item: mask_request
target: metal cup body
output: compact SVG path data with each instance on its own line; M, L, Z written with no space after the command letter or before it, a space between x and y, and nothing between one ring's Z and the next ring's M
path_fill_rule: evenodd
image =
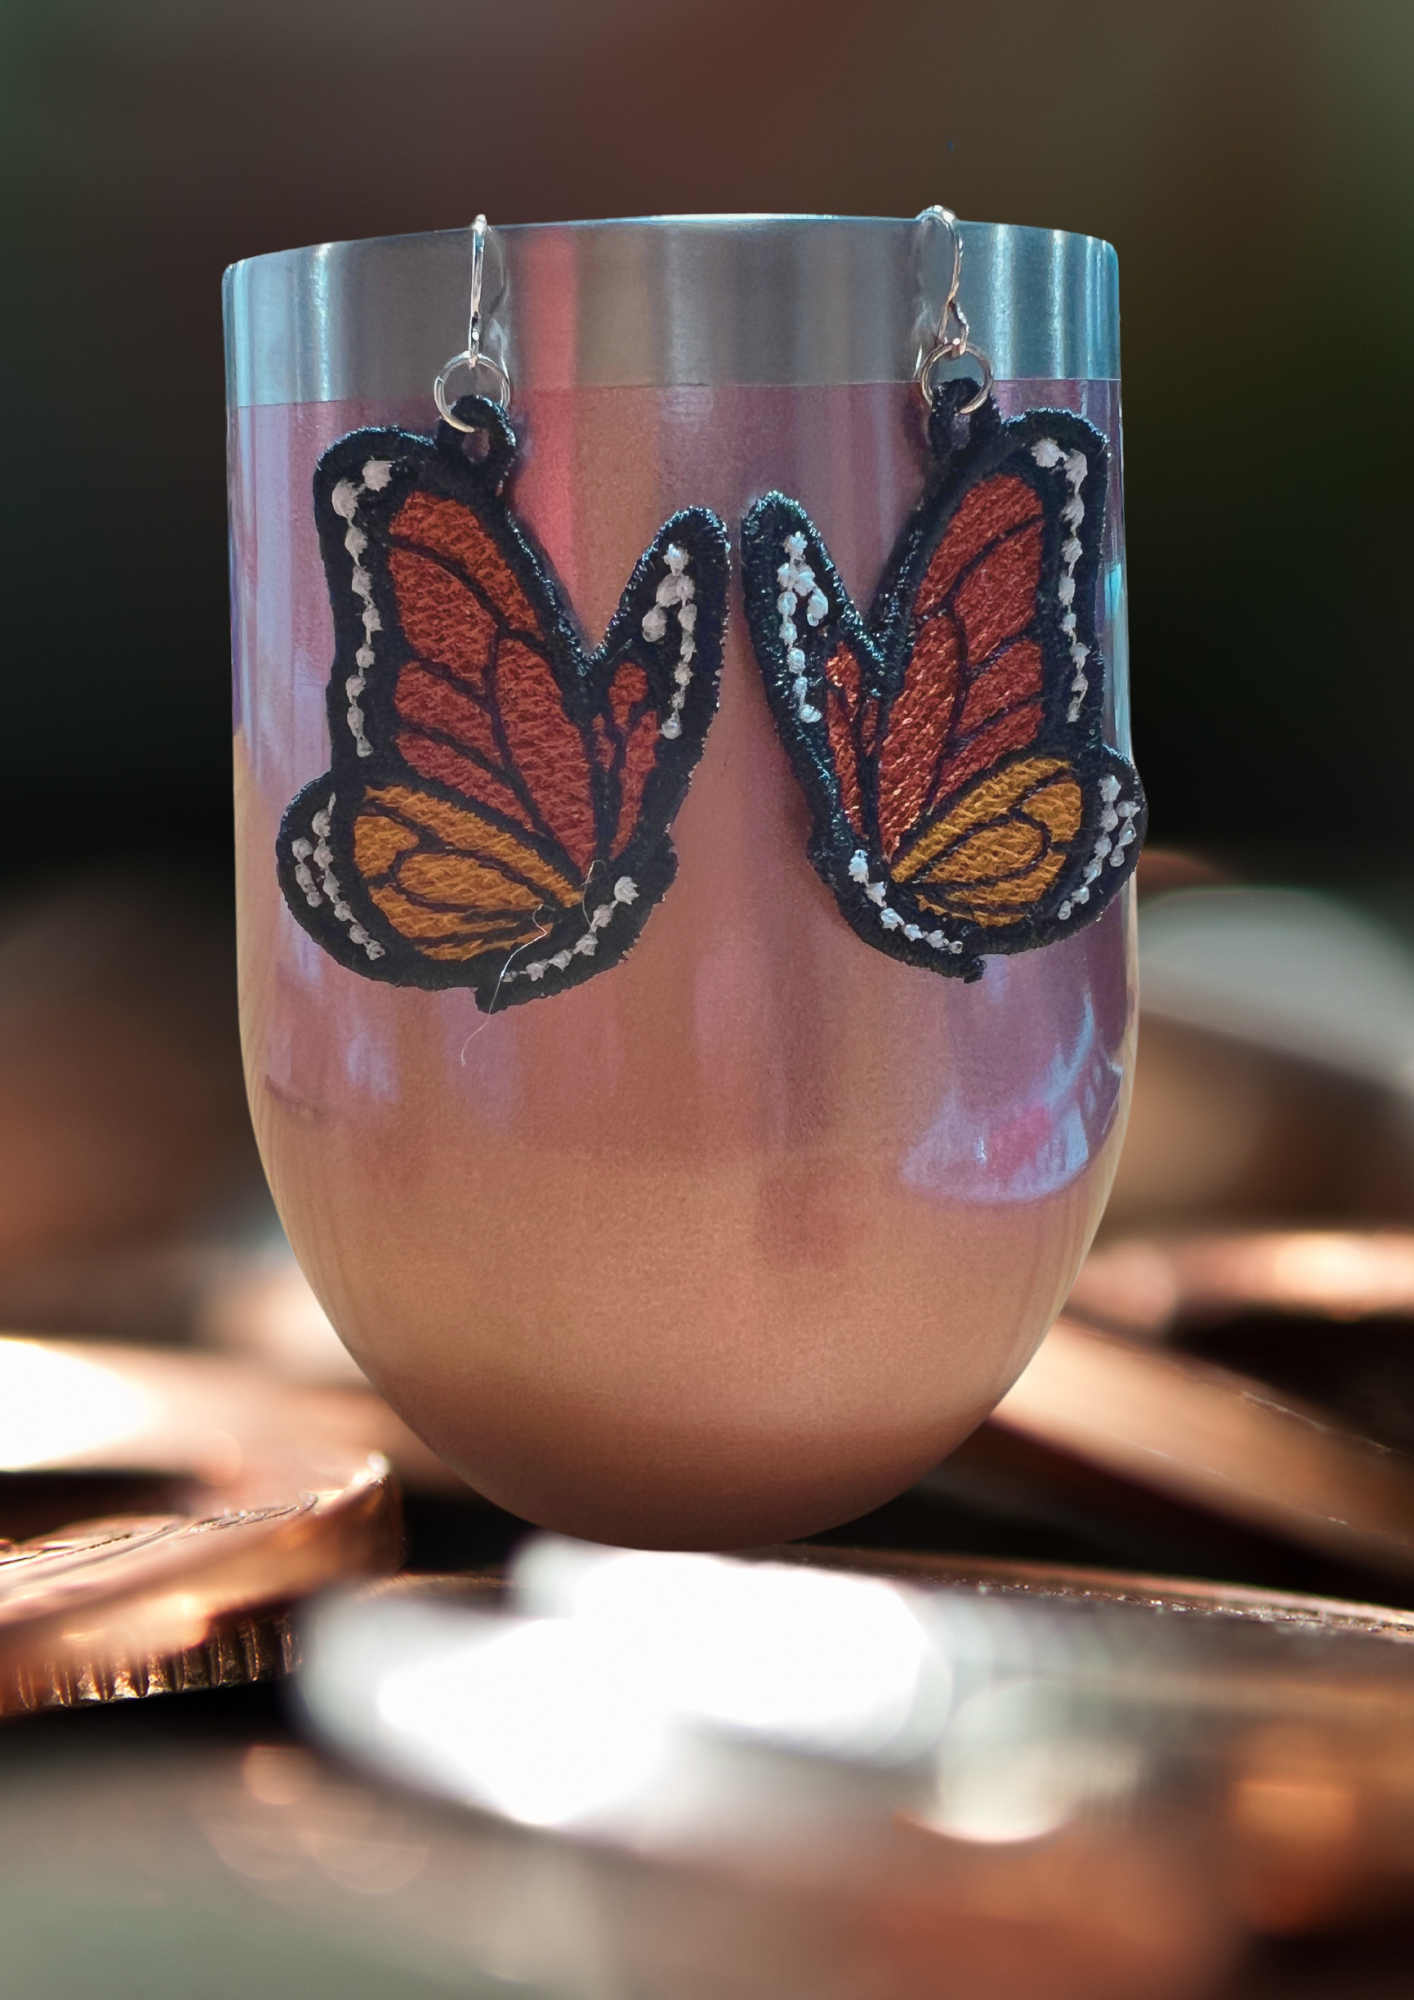
M899 1490L971 1430L1021 1370L1061 1304L1102 1212L1126 1118L1134 1001L1128 894L1073 939L989 965L973 986L902 965L860 943L808 863L806 806L772 726L734 582L720 709L674 831L678 877L625 962L569 992L485 1017L464 991L420 992L358 978L323 953L285 911L276 881L275 833L289 799L328 764L325 699L334 642L309 493L318 456L344 433L372 422L433 429L432 378L465 339L469 236L452 232L286 252L236 265L227 279L242 1013L251 1108L274 1195L300 1261L344 1340L398 1410L481 1491L528 1518L604 1540L729 1545L793 1535L851 1517ZM485 267L488 343L511 374L521 451L510 495L597 641L640 552L677 507L708 504L734 528L751 500L776 487L807 505L861 609L923 482L915 368L946 286L940 230L886 219L702 218L495 230ZM1116 271L1108 245L1050 232L964 224L963 302L1007 413L1035 405L1077 409L1109 434L1113 450L1100 615L1116 744L1127 749Z

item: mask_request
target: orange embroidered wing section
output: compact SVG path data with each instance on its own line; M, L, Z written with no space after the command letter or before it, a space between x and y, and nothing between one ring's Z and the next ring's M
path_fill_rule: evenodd
M881 845L886 856L894 853L904 836L920 817L931 792L944 749L952 733L958 705L963 648L957 625L949 610L941 606L920 622L901 688L892 705L886 734L878 756L878 811Z
M395 547L389 553L389 571L395 587L404 632L412 649L431 665L454 676L477 694L484 696L486 678L492 664L500 623L490 605L470 590L461 576L411 549Z
M1004 472L980 483L965 495L933 554L914 600L912 642L900 691L892 703L878 759L878 809L881 845L886 856L899 855L927 813L999 763L1034 744L1043 724L1041 650L1025 633L1036 618L1043 548L1043 501L1027 480Z
M495 672L494 694L512 766L519 775L538 816L582 873L587 870L597 847L597 835L590 767L583 736L567 715L555 677L544 654L517 639L507 639L499 646Z
M1039 497L1027 481L1010 474L1000 474L973 487L962 500L931 559L915 601L914 614L921 621L944 605L965 570L997 542L1026 524L1039 519L1043 510Z
M958 585L952 602L963 633L968 675L975 676L995 654L1001 644L1019 634L1035 617L1042 556L1042 523L1038 520L1016 529L992 545Z
M611 842L611 858L621 854L635 833L646 790L665 740L662 714L652 699L647 676L641 664L631 657L619 663L608 686L602 715L597 718L604 765L617 787L618 802Z
M892 880L910 887L925 911L991 928L1014 924L1037 908L1071 858L1083 821L1083 790L1074 770L1065 758L1041 755L1020 758L981 778L921 830L891 865Z
M861 763L866 746L861 742L861 732L866 719L864 711L873 707L863 698L863 676L858 655L850 645L841 640L826 661L825 720L829 744L844 811L858 838L865 838Z
M678 860L670 836L717 704L730 544L723 523L706 508L684 508L664 522L633 568L600 645L585 642L559 580L513 512L506 488L517 448L501 406L472 395L431 439L383 427L352 432L322 453L314 480L315 517L333 618L336 649L324 696L330 731L329 771L302 786L285 811L276 845L279 884L290 914L316 944L350 972L398 986L470 990L484 1013L573 988L622 961L674 879Z
M487 704L472 697L420 662L411 662L400 671L393 701L399 720L409 726L398 733L396 744L406 763L421 776L441 782L468 799L505 815L529 830L532 823L528 809L503 772L504 764Z
M580 886L516 834L479 813L405 784L369 788L352 827L354 860L368 896L395 931L428 960L463 961L488 953L506 954L546 933L553 921L580 902Z
M526 831L554 839L582 880L598 848L594 795L587 747L565 704L545 650L544 615L533 606L493 536L471 508L444 496L414 490L393 516L388 564L404 638L416 657L400 668L393 698L396 749L411 771L448 787L471 806L490 809Z
M982 976L986 957L1027 951L1071 936L1102 912L1131 869L1144 829L1144 796L1133 767L1108 744L1100 591L1105 553L1106 440L1080 415L1038 409L1009 420L966 379L943 385L928 428L933 471L862 616L800 500L767 493L742 518L743 597L772 716L812 816L807 855L857 936L896 961L970 982Z
M613 854L619 854L626 846L636 828L648 779L656 765L661 735L659 717L651 711L640 716L625 736L623 755L619 770L620 798L613 842Z
M541 613L531 604L491 533L470 507L450 498L416 490L409 495L389 525L392 535L412 548L449 564L466 576L475 579L489 606L508 629L542 641L546 636Z
M629 659L622 662L616 670L608 689L606 704L615 729L622 739L631 732L637 715L649 701L649 691L646 673L637 661Z

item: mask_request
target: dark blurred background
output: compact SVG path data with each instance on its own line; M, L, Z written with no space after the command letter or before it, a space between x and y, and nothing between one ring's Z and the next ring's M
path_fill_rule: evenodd
M940 198L966 216L1091 231L1117 244L1121 267L1136 749L1153 799L1153 848L1187 851L1176 878L1302 883L1352 892L1414 937L1414 857L1404 812L1414 708L1407 616L1413 431L1404 392L1414 320L1414 13L1408 0L850 0L676 0L0 0L0 397L4 397L4 671L0 678L0 1316L15 1324L156 1332L165 1312L149 1269L118 1309L113 1250L186 1241L264 1202L238 1075L232 959L221 270L233 259L314 241L495 222L684 211L795 210L907 215ZM1135 1121L1111 1221L1172 1212L1414 1214L1414 1125L1397 1090L1397 1169L1363 1108L1340 1123L1325 1082L1154 1022L1148 1015ZM1196 1023L1224 1034L1232 1006Z
M674 211L781 210L906 214L942 198L966 216L1091 231L1116 243L1121 259L1136 730L1158 841L1258 856L1268 873L1296 875L1352 864L1397 873L1409 858L1406 763L1414 706L1408 619L1411 427L1403 388L1414 322L1414 7L1398 0L879 0L786 5L777 0L238 0L3 0L0 102L3 190L6 652L0 739L7 807L0 880L144 852L224 873L228 846L227 657L219 273L234 258L318 240L462 225L481 207L497 222Z
M1133 1118L1102 1240L1070 1306L1098 1335L1167 1348L1149 1404L1099 1405L1092 1371L1060 1394L1054 1431L994 1421L909 1496L835 1532L841 1541L1292 1586L1414 1608L1414 838L1405 817L1414 702L1408 603L1414 530L1414 0L448 0L0 0L0 574L6 594L0 715L0 1329L224 1349L279 1377L348 1393L352 1368L278 1235L249 1129L238 1056L232 921L221 271L234 259L322 240L571 217L766 210L906 215L943 200L967 218L1083 230L1120 252L1135 739L1153 810L1140 929L1144 1006ZM470 1500L402 1436L413 1568L460 1569L504 1555L524 1525ZM1316 1890L1271 1920L1303 1950L1353 1880L1334 1778L1309 1762L1290 1790L1266 1787ZM1400 1507L1373 1562L1361 1495L1328 1504L1324 1453L1374 1439ZM1285 1441L1248 1465L1221 1456L1272 1390L1319 1405L1314 1462ZM1350 1985L1343 1942L1330 1982L1246 1984L1245 1996L1403 1994L1414 1943L1401 1932L1389 1983ZM1414 1764L1391 1762L1382 1739L1369 1761L1400 1802L1397 1888L1407 1910L1414 1873ZM1173 1357L1239 1370L1201 1429L1162 1369ZM270 1708L224 1709L191 1729L283 1730ZM151 1920L148 1851L136 1840L134 1926ZM15 1481L0 1465L0 1534L19 1533ZM86 1851L66 1832L52 1880L77 1881ZM1100 1849L1103 1881L1079 1910L1130 1895ZM1072 1412L1084 1401L1109 1451L1078 1443ZM229 1945L183 1992L248 1962ZM92 1811L112 1852L126 1819ZM97 1502L49 1499L55 1524Z

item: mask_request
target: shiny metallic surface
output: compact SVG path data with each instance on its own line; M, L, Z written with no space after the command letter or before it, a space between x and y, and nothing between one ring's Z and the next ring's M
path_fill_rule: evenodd
M0 1341L0 1472L146 1474L144 1510L80 1520L0 1545L0 1716L278 1677L292 1664L287 1607L311 1590L392 1570L401 1554L400 1506L387 1460L345 1415L322 1421L323 1400L229 1362L89 1343L4 1339ZM8 1526L6 1481L0 1476L0 1531Z
M958 1696L929 1779L704 1740L695 1754L695 1811L675 1822L660 1815L632 1847L533 1830L425 1797L426 1771L395 1787L370 1772L366 1740L336 1762L287 1737L271 1711L243 1707L258 1735L165 1703L68 1727L20 1723L0 1730L0 1918L9 1991L56 2000L141 1992L145 2000L250 2000L251 1994L298 1992L303 2000L493 2000L511 1991L539 2000L1163 2000L1386 2000L1407 1990L1414 1781L1409 1621L1397 1611L1050 1566L817 1549L790 1553L903 1588L955 1663ZM460 1575L389 1580L362 1593L372 1639L401 1630L420 1646L460 1607L482 1633L504 1580ZM1006 1839L977 1811L1002 1805L1071 1813L1047 1833ZM796 1824L763 1831L761 1803L799 1802ZM353 1679L378 1663L344 1654L339 1666Z
M1346 1336L1354 1321L1414 1317L1414 1232L1399 1229L1361 1230L1294 1229L1258 1231L1203 1231L1180 1235L1135 1236L1110 1241L1086 1260L1071 1296L1070 1310L1089 1322L1139 1337L1166 1338L1179 1329L1233 1322L1245 1314L1263 1312L1331 1323L1334 1337Z
M931 220L772 216L704 217L510 226L489 231L486 256L484 349L528 392L571 387L860 384L909 382L932 341L948 286L950 248ZM325 244L244 259L225 275L229 406L234 407L428 396L438 371L463 337L471 276L470 230ZM964 260L961 296L975 344L988 354L998 379L1115 380L1120 375L1117 261L1111 245L1083 235L1010 225L960 223Z
M509 407L512 391L510 377L506 370L488 355L479 353L473 356L469 350L452 357L439 372L433 387L433 397L438 412L443 420L464 433L471 434L477 427L465 423L455 415L453 404L448 398L448 385L458 371L465 369L474 388L478 370L490 374L495 385L493 399L504 409Z
M48 2000L140 1993L144 2000L240 2000L289 1992L313 2000L707 2000L1135 2000L1207 2000L1241 1943L1226 1912L1202 1897L1210 1864L1151 1814L1141 1830L1126 1824L998 1849L952 1842L930 1830L848 1819L849 1797L818 1800L822 1837L838 1847L823 1863L746 1849L733 1864L677 1862L562 1840L458 1813L286 1742L147 1742L86 1760L63 1758L53 1737L0 1769L0 1911L11 1991Z
M1414 1611L1305 1593L1035 1560L794 1544L759 1552L774 1559L886 1577L897 1582L975 1591L988 1597L1097 1606L1120 1605L1155 1613L1254 1623L1293 1632L1380 1638L1406 1646L1414 1645ZM492 1603L500 1578L490 1573L473 1573L465 1578L436 1580L449 1596L456 1587L465 1603ZM407 1577L387 1587L413 1589L424 1579Z
M993 388L994 372L990 357L971 341L969 318L959 303L963 249L956 216L942 205L933 205L918 216L920 224L935 218L947 232L950 258L948 285L933 344L918 365L918 385L929 410L933 407L936 394L932 371L943 361L970 357L978 363L981 377L976 393L958 412L966 417L984 405Z
M1133 1023L1132 942L1123 906L1050 948L995 961L974 987L894 963L853 937L809 862L801 793L780 750L734 584L718 713L673 835L679 874L625 965L547 1002L480 1017L465 992L422 993L359 978L316 949L283 907L272 859L288 801L328 762L329 606L308 494L319 454L363 424L431 428L434 374L467 323L470 235L319 252L312 274L231 320L237 384L264 381L279 349L278 398L231 411L239 931L246 1072L261 1154L290 1240L326 1314L372 1381L419 1435L482 1494L520 1516L601 1541L740 1546L847 1520L903 1488L970 1432L1022 1369L1064 1299L1106 1200L1126 1117ZM676 508L707 504L730 524L772 486L806 503L855 597L866 598L929 470L914 370L948 292L947 244L934 223L714 220L692 223L565 226L488 238L484 345L516 379L511 505L548 555L587 631L602 633L640 552ZM1080 326L1114 289L1089 282L1082 240L965 230L962 292L985 344L1048 373L998 381L998 406L1071 408L1107 434L1112 450L1096 631L1111 673L1113 741L1125 745L1124 559L1114 349L1031 333ZM422 258L443 256L446 312L424 327ZM417 322L422 349L388 336Z
M447 397L447 385L458 370L464 368L473 381L479 369L489 372L497 384L495 400L504 408L509 408L512 394L511 380L505 368L489 354L483 354L483 321L482 302L487 234L487 217L482 213L475 218L471 233L471 267L467 346L444 363L434 383L433 394L438 413L444 421L468 435L476 428L458 417Z
M1032 1362L994 1410L988 1422L1132 1485L1275 1536L1302 1548L1405 1580L1414 1574L1414 1456L1382 1446L1325 1410L1243 1375L1171 1349L1094 1330L1067 1316L1056 1321Z
M730 1922L704 1931L717 1980L691 1981L687 1953L639 1985L617 1951L601 1961L626 1975L605 1993L679 1993L1020 2000L1316 1993L1384 1994L1402 1985L1269 1983L1249 1978L1253 1939L1314 1937L1406 1909L1414 1867L1414 1620L1396 1609L1124 1573L846 1548L762 1549L741 1560L641 1556L538 1541L518 1551L504 1602L482 1580L434 1579L328 1599L304 1623L299 1687L313 1731L361 1771L478 1812L474 1825L515 1824L546 1853L652 1858L666 1885L705 1867L719 1887L749 1883L762 1912L781 1917L803 1891L813 1896L815 1958L764 1956L762 1938L728 1970ZM538 1930L514 1971L533 1979ZM525 1770L543 1759L542 1782L523 1789Z

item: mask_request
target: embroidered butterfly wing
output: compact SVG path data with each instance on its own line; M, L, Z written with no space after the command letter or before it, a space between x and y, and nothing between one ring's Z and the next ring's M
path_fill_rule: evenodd
M991 403L969 420L957 414L969 384L946 385L932 420L935 478L897 546L866 621L856 611L814 526L798 503L773 493L755 505L742 525L747 608L775 719L813 810L812 860L860 937L893 956L968 980L982 975L984 954L1024 951L1070 933L1099 914L1131 871L1144 832L1144 799L1134 767L1103 743L1104 670L1095 635L1095 604L1107 469L1105 439L1069 412L1034 411L1004 424Z
M551 572L508 511L500 491L515 443L497 406L467 397L457 412L485 427L487 458L473 462L448 425L435 441L392 430L364 430L339 441L319 462L314 503L336 626L336 654L328 692L331 770L301 791L287 813L277 842L281 884L293 915L338 962L366 976L417 987L469 986L485 1012L558 991L616 963L630 947L676 872L670 832L717 703L728 552L723 525L704 508L673 516L638 563L600 650L589 654Z

